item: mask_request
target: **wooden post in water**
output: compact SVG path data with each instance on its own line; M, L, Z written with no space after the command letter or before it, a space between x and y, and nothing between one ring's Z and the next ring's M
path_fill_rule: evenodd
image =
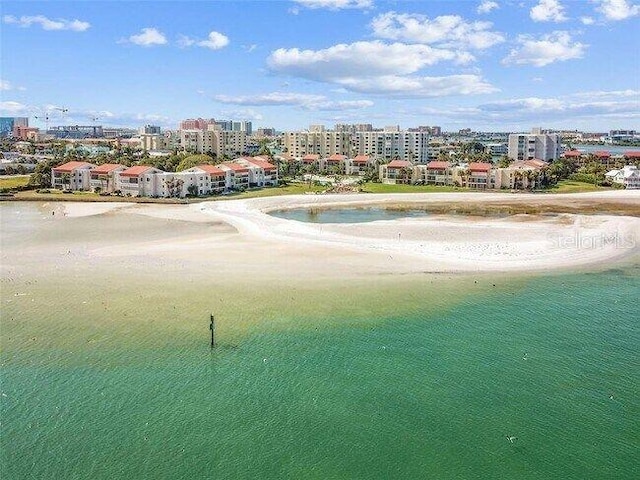
M215 320L213 314L211 314L210 317L210 321L211 341L211 346L212 350L215 346Z

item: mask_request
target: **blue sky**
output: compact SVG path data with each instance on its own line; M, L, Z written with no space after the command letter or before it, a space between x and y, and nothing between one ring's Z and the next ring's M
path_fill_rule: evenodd
M438 125L451 132L466 127L483 131L524 131L533 126L600 131L621 128L640 129L640 5L637 0L419 1L335 0L262 1L16 2L1 2L0 114L4 116L30 116L33 124L44 126L32 117L48 114L51 124L98 124L136 127L150 122L174 129L181 119L195 117L252 120L254 125L286 130L306 128L309 124L360 123L407 126Z

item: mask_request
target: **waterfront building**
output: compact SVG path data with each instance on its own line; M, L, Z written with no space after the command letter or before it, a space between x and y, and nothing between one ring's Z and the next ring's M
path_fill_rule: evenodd
M411 162L403 160L394 160L387 164L384 164L379 167L379 176L382 183L389 184L409 184L413 183L414 167Z
M452 185L452 178L451 163L446 161L431 161L426 165L424 183L431 185Z
M346 166L347 156L340 154L334 154L326 158L321 161L322 166L322 170L324 173L337 174L344 174L346 171Z
M53 188L64 190L81 191L85 191L90 189L90 171L97 166L88 162L72 161L61 165L52 169L51 176L51 183Z
M113 193L116 189L116 177L118 173L123 171L128 167L118 164L104 164L93 168L89 172L89 188L93 191L99 191L107 193Z
M158 189L158 174L164 172L152 166L141 165L128 168L116 174L116 190L120 190L123 195L136 197L137 196L155 196Z
M345 166L347 176L348 175L353 175L364 176L371 168L375 168L377 162L372 156L368 155L358 155L353 158L347 160Z
M526 160L541 159L547 161L552 161L560 158L561 148L560 137L556 134L543 134L539 128L534 128L530 134L510 134L508 140L508 157L514 160Z
M426 132L417 132L401 131L395 126L391 127L385 127L385 131L365 132L357 132L352 136L353 146L352 151L359 155L363 155L367 154L376 156L386 160L399 159L413 163L422 164L428 163L429 159L429 134Z
M51 127L47 130L47 134L59 139L75 139L98 138L104 137L103 128L102 126L90 125L68 125L64 126L55 126Z
M463 186L468 188L479 189L484 189L493 188L495 185L495 180L492 174L493 165L489 163L479 162L470 162L463 177Z
M615 183L622 185L627 189L640 189L640 169L635 165L626 165L621 169L613 170L606 173L605 176Z

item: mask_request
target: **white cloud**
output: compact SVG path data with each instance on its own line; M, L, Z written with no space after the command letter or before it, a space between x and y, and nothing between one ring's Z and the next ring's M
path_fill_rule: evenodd
M357 42L350 44L341 44L320 50L301 50L297 48L275 50L268 58L267 62L270 69L277 72L319 81L327 81L347 77L371 77L381 75L403 75L413 73L425 67L444 61L452 61L458 63L466 63L474 59L469 53L435 48L425 45L409 45L400 43L388 44L378 41L371 42Z
M18 102L12 101L2 101L0 104L0 112L4 112L7 114L12 115L23 114L28 113L29 107L25 105Z
M178 46L184 48L192 46L196 43L196 41L187 36L183 35L179 35L178 38L177 42Z
M256 44L251 44L249 45L244 45L243 47L249 54L258 48L258 45Z
M164 45L167 44L167 40L164 34L155 28L143 28L140 34L129 36L128 41L137 45L144 46Z
M229 44L229 38L221 33L215 31L211 31L208 36L207 40L196 40L184 35L180 35L177 42L179 46L184 48L194 46L194 45L211 49L216 50L223 48Z
M52 20L42 15L30 16L22 16L18 18L12 15L5 15L3 18L3 22L7 24L15 24L21 27L29 27L34 24L39 25L45 30L54 31L60 31L67 30L81 32L85 31L91 27L90 23L76 19L72 20L60 19Z
M591 25L595 23L594 19L592 17L584 16L579 18L583 25Z
M538 39L528 35L519 35L517 38L518 48L512 49L507 57L503 59L502 64L529 64L539 67L545 66L557 61L564 61L572 59L582 58L588 45L576 42L572 44L572 39L569 33L564 31L557 31L544 35Z
M398 43L388 44L378 41L336 45L322 50L279 49L273 52L267 60L269 68L274 72L336 85L352 92L368 93L404 97L431 97L447 95L461 95L486 93L498 91L476 74L441 76L443 77L412 75L427 67L443 61L466 63L474 58L468 53L431 47L427 45Z
M497 2L489 0L483 0L477 8L477 13L480 14L485 14L490 12L495 9L499 9L499 5Z
M337 83L352 91L363 93L376 94L399 97L437 97L455 95L485 94L499 91L477 75L454 75L438 77L416 76L403 76L387 75L370 78L348 78L338 79Z
M21 86L15 86L10 82L6 80L0 79L0 91L7 91L11 90L24 91L26 90L26 88Z
M458 15L449 15L439 16L432 19L420 14L404 14L392 12L379 15L372 20L371 25L375 36L386 39L397 40L427 44L439 44L443 47L485 49L505 41L504 36L500 33L491 31L492 23L484 21L468 22Z
M631 3L627 0L595 0L600 6L596 9L604 15L606 19L614 21L625 20L625 19L640 15L640 5Z
M301 6L311 9L327 9L331 10L354 9L367 9L373 6L373 0L294 0L295 3ZM299 12L295 11L295 15Z
M220 103L224 103L240 105L263 106L290 105L300 105L317 102L325 100L325 96L318 95L284 92L274 92L270 93L250 96L239 96L235 97L224 95L217 95L213 98Z
M640 90L627 89L625 90L603 91L593 91L581 92L571 95L575 97L588 98L613 98L620 97L618 98L633 97L640 98Z
M197 45L203 47L208 48L214 50L220 49L224 47L229 44L229 38L221 33L215 31L211 31L208 36L207 40L197 42Z
M256 121L260 121L264 118L262 114L252 109L240 109L238 110L230 110L222 111L218 117L227 118L239 118Z
M561 118L580 117L588 117L596 115L616 115L627 116L631 114L637 114L640 110L640 100L597 101L585 102L576 101L569 96L565 98L542 98L534 97L506 100L481 105L477 108L482 112L507 116L550 115L557 116ZM573 96L580 97L581 93Z
M531 8L530 13L531 19L537 22L554 22L558 23L568 20L564 12L564 8L558 0L539 0L538 4Z
M327 100L325 101L303 105L302 106L304 109L316 111L340 111L357 110L367 108L373 106L374 102L367 100L353 100L335 101Z
M373 102L369 100L349 100L333 101L322 95L282 92L272 92L270 93L235 97L224 95L213 96L215 100L221 103L251 106L294 106L309 110L314 110L331 111L360 109L373 106Z

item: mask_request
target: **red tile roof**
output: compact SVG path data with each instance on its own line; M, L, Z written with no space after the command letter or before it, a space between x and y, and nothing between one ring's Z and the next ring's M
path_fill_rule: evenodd
M119 168L127 168L122 165L118 164L103 164L91 170L91 173L104 174L111 172Z
M218 175L218 176L222 175L222 176L226 175L225 171L216 166L212 165L199 165L195 167L201 170L202 170L211 175Z
M79 168L92 167L96 166L87 162L71 161L54 168L52 169L58 173L70 173Z
M334 154L327 158L328 161L333 161L331 162L338 161L342 161L346 159L346 156L344 155L338 154Z
M427 164L427 169L434 169L441 170L449 168L451 166L450 162L442 161L432 161Z
M353 160L354 163L368 163L371 159L372 158L368 155L357 155Z
M252 164L265 170L272 170L276 168L276 166L262 159L263 157L257 158L259 157L254 157L251 159L247 159L248 162Z
M236 163L230 162L227 162L219 164L219 166L223 166L228 168L232 170L236 173L242 173L249 172L249 168L245 166Z
M302 157L302 161L306 163L307 162L311 162L316 161L321 157L317 154L308 154Z
M386 166L389 168L400 168L413 167L412 163L408 161L398 160L393 160Z
M565 151L564 154L565 157L578 157L582 155L582 154L580 151L576 150L568 150L570 151Z
M593 154L597 157L607 157L607 158L611 156L611 153L607 151L597 151Z
M470 171L478 171L487 172L491 170L493 164L481 162L471 162L468 167Z
M136 177L148 171L149 170L155 168L147 165L139 165L141 166L137 166L131 167L121 172L120 173L121 176L130 177Z
M624 157L627 158L640 158L640 151L628 151L624 153Z

